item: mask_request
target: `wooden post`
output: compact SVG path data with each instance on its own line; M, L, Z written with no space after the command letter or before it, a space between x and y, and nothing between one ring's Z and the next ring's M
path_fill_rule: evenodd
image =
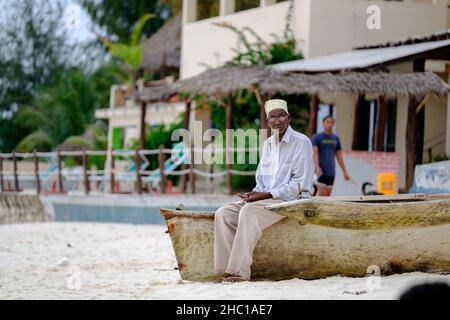
M136 149L135 152L135 159L136 177L136 184L137 192L138 194L142 194L142 183L140 171L140 162L139 149Z
M260 128L263 129L267 129L268 125L267 122L267 118L265 112L264 104L262 101L260 104Z
M268 125L267 124L267 118L265 112L265 101L257 88L253 88L255 89L253 91L260 107L260 128L262 129L266 129Z
M254 92L258 102L260 106L260 128L262 129L266 129L267 131L267 137L271 137L271 129L268 124L267 116L265 112L265 102L268 100L272 99L272 95L270 94L266 94L268 95L261 96L258 89L255 89Z
M113 150L111 148L110 153L111 164L110 179L110 193L113 194L115 193L115 176L114 172L115 168L115 159Z
M18 192L19 190L19 185L17 171L17 162L15 149L12 153L13 162L13 166L14 184L14 188L15 192Z
M185 101L186 105L186 108L184 120L184 129L188 131L189 129L190 120L191 106L192 101L190 98ZM184 174L181 178L181 190L184 192L186 192L187 186L187 176L185 175ZM187 164L183 164L181 170L185 170L187 168ZM188 147L187 144L186 147Z
M162 145L161 144L159 148L158 159L160 175L160 189L162 194L165 194L166 192L166 185L164 169L164 155L163 150L164 146Z
M359 95L355 105L355 113L353 127L352 149L353 150L361 150L361 138L359 133L360 113L361 115L360 109L360 105L364 99L364 95Z
M226 130L226 163L227 177L227 181L228 193L231 195L233 192L232 179L232 175L230 171L232 167L233 157L233 151L228 150L233 146L233 136L230 130ZM228 101L226 111L226 129L232 129L233 104L232 103L232 95L231 92L228 96Z
M385 97L380 95L377 100L377 110L375 130L375 134L374 151L384 151L384 135L385 131L386 113L386 101Z
M194 164L194 158L195 154L194 153L194 149L192 141L191 142L191 148L190 152L191 156L190 167L190 174L189 178L191 186L191 193L194 194L196 193L195 181Z
M141 106L140 131L140 148L141 150L145 149L145 126L146 108L146 102L141 102Z
M39 167L37 153L35 149L34 152L34 169L36 185L36 190L37 194L40 194L41 190L40 184Z
M407 192L413 184L415 167L418 164L422 164L423 160L424 133L425 113L425 107L418 108L418 106L423 106L422 103L426 97L418 100L414 97L410 96L409 98L408 109L406 135L406 186ZM418 59L413 61L413 72L425 72L425 59Z
M3 158L0 154L0 192L4 192L5 189L4 188L3 170Z
M84 178L85 194L88 195L90 191L89 181L88 172L87 164L88 166L88 159L87 154L85 149L83 149L82 158L83 174Z
M265 102L269 99L270 95L268 95L262 96L257 88L254 89L255 96L259 104L260 108L260 129L265 130L267 135L265 137L267 138L271 136L270 128L268 124L268 120L265 111ZM263 146L263 142L259 140L259 148L260 150L259 155L261 155L262 150Z
M308 133L309 137L312 137L317 131L317 118L319 102L319 98L317 94L316 94L312 96L310 104L309 121L308 129Z
M408 105L407 123L406 134L406 141L405 139L406 147L406 190L410 189L413 183L415 165L414 156L415 145L414 136L414 131L417 130L417 126L415 114L415 98L410 95Z
M59 193L63 193L63 187L62 170L62 164L61 155L59 150L57 150L57 161L58 169L57 173L58 181L58 191Z
M422 164L423 160L424 130L424 107L417 113L417 106L421 104L417 102L416 97L409 97L407 121L406 136L406 189L409 190L413 183L415 166L418 164Z

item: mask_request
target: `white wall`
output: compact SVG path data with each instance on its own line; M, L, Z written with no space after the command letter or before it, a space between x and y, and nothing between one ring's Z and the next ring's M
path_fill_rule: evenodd
M427 1L410 1L406 2L388 1L342 0L313 0L311 4L311 31L308 40L308 56L310 57L350 50L358 46L382 43L387 41L404 39L416 35L425 35L447 28L447 4L445 0ZM366 23L369 16L366 11L369 5L379 5L381 16L381 29L369 30Z
M444 154L445 152L446 133L447 117L447 97L440 97L430 96L427 100L425 106L425 117L424 140L424 148L423 161L430 161L428 154L428 149L431 148L433 157L438 154Z
M242 28L246 26L250 27L265 40L270 42L275 40L270 34L282 35L284 27L284 22L288 6L288 1L262 8L256 8L236 13L222 17L216 17L194 22L184 24L182 34L181 64L180 77L185 78L193 76L205 70L207 65L211 67L217 67L230 60L234 53L231 48L237 48L237 36L231 30L221 27L216 26L212 23L224 22L231 23L234 27Z
M343 150L346 151L351 150L353 137L354 122L355 112L355 108L357 101L357 96L349 94L334 94L329 93L325 94L320 94L319 97L321 102L335 105L335 132L340 138Z
M118 108L97 110L96 115L97 118L108 119L108 149L112 148L112 136L113 128L126 128L125 139L128 142L135 138L139 138L140 128L140 107L120 107ZM145 121L147 125L166 124L166 125L171 124L184 112L186 107L184 102L177 103L161 103L149 104L147 105Z
M309 57L351 50L355 47L402 39L416 35L425 35L447 28L447 0L440 0L406 1L402 2L392 1L342 0L295 0L294 11L293 27L298 49L302 51L305 57ZM181 78L191 77L205 70L204 64L214 67L221 65L233 56L232 48L236 48L237 36L230 30L214 26L212 22L227 22L238 28L248 26L252 28L266 41L273 41L272 33L282 36L289 1L199 21L189 22L190 7L183 8L184 15L183 19L181 65ZM378 5L381 10L381 30L369 30L366 23L368 16L366 10L369 5ZM194 3L196 0L184 0L185 4Z

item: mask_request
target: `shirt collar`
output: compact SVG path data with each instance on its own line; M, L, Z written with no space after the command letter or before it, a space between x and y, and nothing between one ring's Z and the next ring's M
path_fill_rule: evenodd
M284 141L287 143L289 143L291 137L293 132L293 130L290 125L289 125L285 132L281 141L280 142L280 143ZM275 135L272 135L270 140L268 141L270 142L275 141Z

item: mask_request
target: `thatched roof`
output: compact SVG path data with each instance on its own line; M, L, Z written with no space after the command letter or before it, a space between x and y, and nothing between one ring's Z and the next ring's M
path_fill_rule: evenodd
M431 72L401 73L394 73L350 72L337 74L326 73L316 74L278 74L268 80L264 81L259 85L261 92L274 94L280 92L289 94L300 93L318 94L327 92L338 93L363 94L370 94L385 95L386 97L393 98L399 96L410 96L421 97L427 94L434 94L440 96L450 93L450 86L435 74Z
M154 101L160 99L164 100L174 94L186 92L194 94L210 95L211 96L219 94L224 95L241 89L258 88L261 93L268 94L282 93L293 94L302 93L315 94L328 92L358 94L380 94L388 97L405 96L409 95L419 97L429 94L444 95L450 93L450 87L436 75L430 72L410 73L399 74L393 73L354 72L333 74L329 73L309 74L287 73L280 73L265 67L226 67L208 70L194 77L182 80L170 85L159 88L152 88L141 94L140 99L144 101Z
M242 89L249 88L258 84L269 77L273 72L265 67L237 67L231 66L229 67L225 67L213 69L209 69L198 75L193 77L181 80L176 84L178 92L188 92L198 94L212 95L219 94L225 94Z
M163 67L174 68L179 68L180 64L180 52L181 42L180 38L181 30L181 15L178 15L164 24L154 35L144 42L143 46L144 48L141 66L144 70L153 71L161 70Z
M224 68L209 69L196 76L178 81L172 84L147 88L139 95L139 100L150 102L160 100L166 100L172 95L179 93L187 93L203 95L207 95L226 94L234 92L240 89L249 88L256 85L265 79L273 72L265 67L222 67Z
M155 86L143 88L145 89L139 95L138 100L145 102L151 102L166 101L172 96L180 92L176 90L176 88L175 84L167 84L165 85Z

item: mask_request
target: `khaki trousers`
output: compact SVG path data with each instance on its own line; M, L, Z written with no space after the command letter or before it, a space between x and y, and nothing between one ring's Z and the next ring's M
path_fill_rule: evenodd
M238 203L230 203L219 208L215 213L214 228L214 271L217 273L224 273L235 274L251 279L251 268L253 251L262 234L262 231L285 217L281 216L263 208L269 205L283 202L282 200L276 199L267 199L242 205Z

